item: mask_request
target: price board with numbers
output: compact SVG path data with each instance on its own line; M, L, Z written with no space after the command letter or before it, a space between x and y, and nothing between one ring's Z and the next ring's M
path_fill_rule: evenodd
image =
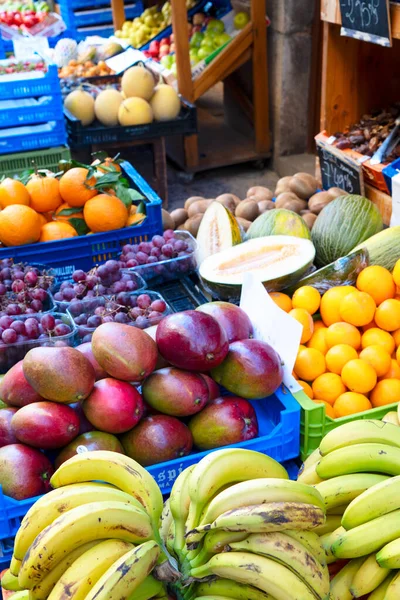
M389 0L340 0L340 7L342 22L341 34L347 36L385 46L392 46Z
M362 167L360 163L328 144L317 140L317 151L319 159L323 188L328 189L332 187L338 187L345 190L350 194L357 194L364 195L364 182L363 178Z

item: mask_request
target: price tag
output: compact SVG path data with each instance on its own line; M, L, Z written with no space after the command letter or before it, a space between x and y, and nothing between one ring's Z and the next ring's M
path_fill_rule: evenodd
M317 149L320 165L323 189L328 189L332 187L338 187L345 190L350 194L357 194L364 195L364 182L362 170L362 166L355 160L338 150L334 147L326 144L320 140L317 140Z
M392 46L390 15L390 5L389 0L340 0L340 7L342 22L341 35L342 35L388 47Z
M283 362L284 382L291 392L300 391L301 387L293 377L292 372L299 348L302 331L302 325L276 305L269 295L262 283L250 272L245 274L243 281L240 307L246 312L250 319L254 330L254 338L265 342L272 346L280 356Z
M116 74L120 74L128 68L139 62L143 62L143 63L147 60L144 54L138 50L132 48L128 48L127 50L105 61L108 67L113 70Z
M13 40L14 53L16 60L27 60L32 58L38 55L42 57L46 57L49 53L49 47L48 38L35 36L36 37L22 38Z

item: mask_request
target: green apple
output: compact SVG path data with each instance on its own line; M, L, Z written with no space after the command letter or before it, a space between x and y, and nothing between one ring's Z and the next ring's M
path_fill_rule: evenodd
M213 47L203 46L205 47L201 47L198 51L198 56L199 60L202 60L209 56L214 50L214 48Z
M211 19L207 25L206 30L209 31L214 31L218 33L223 33L225 30L225 26L223 22L223 21L215 19Z
M249 23L250 19L249 15L245 12L239 12L235 15L234 20L234 25L235 29L240 30L242 29Z
M156 25L156 23L152 15L149 15L145 17L144 21L145 25L151 28L155 27Z
M160 59L160 63L167 69L171 69L172 63L173 65L173 56L171 55L165 55Z
M199 62L199 58L198 54L199 50L196 48L192 48L189 53L191 65L193 66Z
M193 48L199 48L204 38L204 33L200 32L195 32L192 36L190 40L190 47Z
M215 49L219 48L227 43L231 41L231 36L227 33L225 32L216 36L215 37L213 43Z

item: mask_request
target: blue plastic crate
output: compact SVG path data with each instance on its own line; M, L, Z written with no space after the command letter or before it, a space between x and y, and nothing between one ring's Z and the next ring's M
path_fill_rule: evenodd
M73 30L82 27L101 25L106 24L110 25L113 20L112 15L112 11L109 4L105 7L99 7L91 10L75 11L71 6L70 2L66 2L62 0L59 4L62 17L67 26ZM130 2L125 7L125 18L131 20L143 13L143 6L142 2L132 3L134 2Z
M45 124L47 130L43 130L43 125L29 125L7 129L0 129L0 155L27 151L44 148L49 148L66 144L66 138L65 121L63 120L51 121Z
M58 120L63 111L63 104L61 94L57 94L52 96L43 96L39 98L26 98L7 100L0 99L0 128L4 128L24 125L45 123L45 122Z
M64 240L0 249L0 258L12 257L15 262L30 262L34 256L36 262L52 266L60 280L70 279L72 272L78 268L87 271L95 266L120 255L122 245L126 243L134 244L149 240L154 235L162 233L161 200L148 184L128 162L124 162L121 166L124 173L132 186L142 193L146 200L146 210L147 216L143 223L136 226L108 232L76 237Z
M47 38L50 48L54 48L59 40L65 38L74 38L74 32L70 30L65 30L57 36ZM0 37L0 59L1 57L1 44L3 44L3 49L4 53L13 53L13 45L12 40L5 40L1 39L1 34ZM47 93L49 92L44 92Z
M61 94L61 91L57 66L53 64L49 64L47 72L43 73L39 72L21 73L18 80L13 79L9 81L4 81L5 77L0 77L0 97L2 100L19 98L36 97L47 95Z
M382 172L384 176L386 184L390 193L391 196L392 192L392 178L400 173L400 158L398 158L390 164L384 168Z
M61 9L61 5L66 5L67 3L72 10L80 10L98 7L110 7L110 0L61 0L57 3Z

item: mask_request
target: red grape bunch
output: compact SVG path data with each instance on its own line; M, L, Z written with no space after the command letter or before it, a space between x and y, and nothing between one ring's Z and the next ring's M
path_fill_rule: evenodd
M62 319L55 315L51 314L46 314L41 317L37 316L30 317L23 319L14 319L12 316L4 315L0 317L0 347L5 345L36 340L48 340L49 337L59 337L69 334L72 330L71 326L65 323Z
M12 259L3 259L0 263L0 316L4 315L15 316L23 314L35 314L47 310L50 302L48 290L54 282L54 277L36 267L22 264L13 264Z

